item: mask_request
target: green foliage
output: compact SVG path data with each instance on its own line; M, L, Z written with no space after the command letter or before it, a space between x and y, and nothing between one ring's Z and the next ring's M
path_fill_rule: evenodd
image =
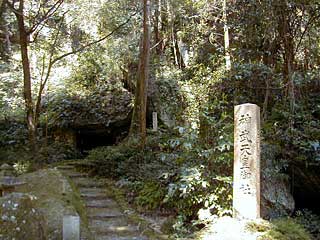
M138 193L137 198L136 196L135 202L138 206L142 207L148 210L152 210L157 209L159 208L165 196L165 189L157 182L146 182L143 187Z
M166 113L170 118L164 123L172 127L184 121L183 116L186 105L185 96L181 90L181 85L179 81L181 78L181 71L175 68L167 66L163 66L158 68L155 74L156 79L154 85L155 83L156 94L153 96L151 96L152 100L159 109L155 109L159 112L162 113L162 112ZM155 64L159 64L157 61Z
M259 238L259 239L268 240L310 240L311 238L310 236L303 227L295 222L294 220L290 219L281 219L273 222L272 223L271 227L267 232L266 234Z
M13 166L17 174L23 174L29 172L31 169L31 163L28 161L19 161L17 162L13 165Z
M24 145L27 141L27 132L25 124L20 122L1 122L0 125L0 146L3 146L10 147L10 145L19 144Z
M205 167L200 165L199 167L189 167L183 166L178 174L175 182L169 184L168 188L168 192L164 201L170 204L174 204L177 208L178 212L187 219L195 219L200 209L209 209L212 214L220 216L229 215L232 196L231 191L231 177L224 177L216 176L209 171L205 171Z
M212 150L206 150L200 147L197 137L193 131L179 126L173 133L159 133L159 135L150 135L147 140L146 149L143 151L139 150L137 143L132 139L117 146L100 147L91 151L86 159L92 172L117 179L121 179L118 184L126 188L129 196L133 198L133 202L141 209L148 210L157 209L163 211L169 211L176 216L176 220L172 227L180 234L185 234L188 232L186 226L196 226L205 223L214 215L218 216L231 215L231 201L232 181L230 175L230 167L225 166L220 168L216 167L220 160L219 155L229 149ZM202 214L207 211L206 217ZM225 159L225 163L230 161Z
M133 146L129 146L125 144L120 146L112 147L114 146L101 147L91 150L86 158L88 161L96 166L95 172L100 175L111 177L119 177L119 176L127 173L120 170L126 170L123 166L123 162L130 161L130 158L137 156L139 152L139 150ZM127 169L129 171L135 167L136 166L130 166L132 167Z
M99 87L86 93L77 93L60 92L50 97L46 103L46 107L49 115L49 127L71 127L93 124L105 126L109 126L113 122L119 120L119 121L124 120L127 118L132 107L131 102L132 95L120 86L115 84L110 83Z
M0 121L10 119L22 119L23 115L24 105L22 97L23 96L22 91L22 84L19 78L21 75L20 66L15 63L14 61L10 62L5 62L0 59L0 117ZM15 70L15 72L11 71Z
M320 219L319 215L317 215L306 209L299 211L296 212L295 216L295 220L301 225L312 235L314 239L319 239L320 237Z
M0 124L0 162L4 162L11 163L16 165L18 170L22 172L26 170L31 168L30 164L41 163L52 163L67 159L79 158L79 153L73 147L68 144L61 142L55 142L50 138L46 139L43 137L39 136L37 145L38 151L36 156L32 151L28 143L28 133L25 124L18 122L4 122Z
M227 1L227 22L230 28L230 52L233 61L231 72L224 71L224 30L221 7L222 1L167 0L153 2L152 39L151 49L154 49L150 66L150 79L155 86L151 91L151 108L155 108L165 125L172 127L171 132L149 135L146 150L140 151L134 139L116 146L103 147L92 150L87 158L93 171L97 174L127 181L127 185L135 203L142 209L170 209L176 217L173 228L187 234L186 224L200 225L213 215L230 214L233 149L233 105L249 102L260 105L262 114L262 140L277 147L277 174L293 165L306 165L320 161L319 41L319 5L316 0L296 1L252 1L240 0L235 2ZM43 124L48 121L49 127L74 128L88 124L111 127L113 123L123 121L131 111L131 94L122 88L129 84L128 90L133 91L139 56L139 43L141 31L141 3L137 1L122 0L114 1L96 1L76 0L65 1L60 9L39 27L36 40L29 47L32 68L33 92L37 94L41 76L46 73L50 54L54 58L108 34L131 16L131 20L108 39L54 66L42 105L48 116L41 118ZM21 66L7 60L0 63L0 119L12 119L23 119ZM27 134L25 125L13 123L8 127L0 127L0 160L16 162L22 160L19 169L23 170L23 162L32 159L27 143ZM41 146L38 158L53 162L76 155L69 146L51 142L46 148L43 141L38 141ZM26 1L26 19L31 22L46 12L54 1L33 1ZM0 10L0 32L12 36L17 32L13 14ZM285 224L280 223L279 228L270 229L270 239L285 239ZM289 109L288 81L291 76L294 84L294 109ZM182 45L188 50L189 63L181 63ZM291 50L293 57L292 74L287 72L288 54ZM19 48L13 46L6 54L14 56ZM284 35L292 40L291 46L287 46ZM295 228L297 237L301 231L289 222L288 226ZM40 6L39 12L31 6ZM54 47L55 35L57 41Z
M283 76L277 73L267 65L261 64L245 64L234 64L234 67L228 77L230 79L222 78L213 84L209 96L211 96L208 100L204 108L201 121L203 128L200 127L200 134L204 141L219 148L226 142L228 146L232 146L233 138L233 105L249 102L254 103L261 107L262 120L263 124L262 128L264 141L281 147L281 152L278 157L280 166L285 169L293 162L300 164L312 162L316 162L319 154L317 145L320 137L320 133L317 127L320 124L319 119L319 98L314 97L317 91L309 87L318 81L312 72L305 74L295 74L294 78L297 86L301 92L295 103L295 111L293 114L288 107L289 104L287 99L282 93L283 85L282 87ZM226 152L219 157L224 156Z

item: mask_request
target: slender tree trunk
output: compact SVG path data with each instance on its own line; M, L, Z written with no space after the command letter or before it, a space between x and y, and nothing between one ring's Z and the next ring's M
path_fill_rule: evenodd
M229 34L229 30L227 22L227 7L226 0L223 0L223 13L224 31L224 40L225 50L225 54L226 70L231 70L231 62L230 51Z
M292 128L294 123L293 121L293 117L295 109L295 87L293 79L294 65L294 41L290 27L290 21L287 7L288 5L287 1L284 0L282 10L280 14L280 25L279 32L282 39L284 49L284 53L283 57L284 59L283 72L287 87L286 89L287 91L286 95L288 97L291 116L289 120L289 127Z
M19 42L21 54L23 71L24 89L24 96L26 111L27 125L29 134L29 138L31 146L35 151L36 147L37 127L34 118L34 109L32 97L31 78L30 64L28 54L28 34L25 25L23 13L24 5L24 1L20 0L19 10L15 14L17 19L19 32Z
M294 71L294 60L295 56L294 51L294 42L293 31L291 28L290 23L292 19L290 17L290 9L287 0L281 1L274 7L278 22L278 33L280 37L282 45L283 51L283 70L284 82L286 85L286 90L285 95L289 102L289 107L290 113L288 121L288 126L291 131L294 126L295 99L293 75Z
M158 56L162 55L161 54L161 48L162 50L161 43L160 31L161 25L161 0L157 0L156 3L157 4L155 9L154 26L154 35L156 47L156 51Z
M135 135L140 138L141 147L144 148L146 141L146 120L147 100L148 78L149 69L150 49L150 0L143 0L143 35L142 46L140 56L140 60L138 72L137 85L136 93L134 110L133 115L130 132L130 136Z
M172 49L174 60L175 65L181 68L181 65L179 59L180 56L178 46L177 39L177 35L176 30L174 24L174 15L170 1L168 1L167 0L166 5L168 28L168 32L170 35L170 37Z

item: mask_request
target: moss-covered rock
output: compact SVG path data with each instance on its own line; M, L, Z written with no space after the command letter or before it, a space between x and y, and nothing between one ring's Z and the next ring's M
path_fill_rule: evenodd
M0 198L0 206L1 204L0 213L0 239L4 240L21 239L27 239L40 240L47 239L48 234L47 233L47 222L41 210L36 207L38 200L34 195L22 193L13 193Z
M31 203L28 208L31 208L31 212L35 211L39 213L39 218L41 221L39 226L43 226L45 232L44 236L47 238L30 238L29 234L27 239L53 239L57 240L62 239L62 223L64 215L75 215L79 214L81 218L81 228L84 235L89 235L87 229L85 216L83 212L84 207L81 201L80 197L64 176L56 169L45 169L19 176L26 184L17 188L17 191L21 192L27 196L33 196ZM22 229L23 224L20 222L17 226L21 228L21 233L28 235L29 228L25 229ZM35 225L37 221L36 218L34 218ZM19 240L24 238L15 238ZM11 233L8 232L4 234Z
M281 217L290 216L293 212L295 208L295 202L291 193L290 190L289 176L283 173L281 173L279 169L281 168L277 163L277 156L280 151L279 146L267 144L262 144L262 153L261 166L262 170L261 179L261 216L265 219L273 219Z

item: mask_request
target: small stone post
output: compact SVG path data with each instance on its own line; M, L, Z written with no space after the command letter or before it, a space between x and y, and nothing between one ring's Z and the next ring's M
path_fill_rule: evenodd
M234 132L234 174L233 197L233 216L236 218L253 220L259 218L260 218L260 108L254 104L247 103L245 104L235 106L234 113L234 119L235 123Z
M63 217L63 240L80 240L80 220L79 216L77 216L67 215Z
M62 195L66 195L67 193L67 189L68 191L67 186L67 180L63 179L62 182Z
M153 115L153 131L156 131L154 132L158 131L158 125L157 112L153 112L152 117Z

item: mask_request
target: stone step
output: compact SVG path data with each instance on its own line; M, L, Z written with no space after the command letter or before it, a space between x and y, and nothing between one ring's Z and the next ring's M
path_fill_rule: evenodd
M106 185L101 182L101 181L89 178L84 178L80 177L82 178L77 178L73 179L74 183L80 188L80 187L91 188L98 188L103 187Z
M120 206L114 201L110 199L84 199L85 205L86 207L95 208L116 208Z
M68 165L60 165L55 167L58 169L61 170L73 170L76 168L74 166Z
M102 179L95 179L91 178L85 173L77 172L75 166L76 164L62 165L58 167L61 172L72 180L79 191L85 205L88 219L89 227L93 239L98 240L148 240L148 238L142 235L140 231L139 226L132 223L123 212L116 201L108 197L105 188L108 187L104 184ZM81 240L86 240L83 236Z
M124 215L120 209L112 208L87 208L87 215L89 219L102 219L119 217L125 216Z
M149 239L143 236L126 236L120 237L116 235L102 234L98 234L95 238L95 240L147 240Z
M88 174L84 173L74 172L73 172L66 173L67 176L73 179L74 178L84 178L88 177Z
M139 235L139 227L127 223L126 219L122 218L114 218L116 219L102 220L91 220L89 224L89 227L92 232L102 234L106 234L122 236L133 235Z
M104 199L106 198L106 194L104 189L100 188L87 188L81 187L83 188L79 188L80 196L85 200L93 200Z

